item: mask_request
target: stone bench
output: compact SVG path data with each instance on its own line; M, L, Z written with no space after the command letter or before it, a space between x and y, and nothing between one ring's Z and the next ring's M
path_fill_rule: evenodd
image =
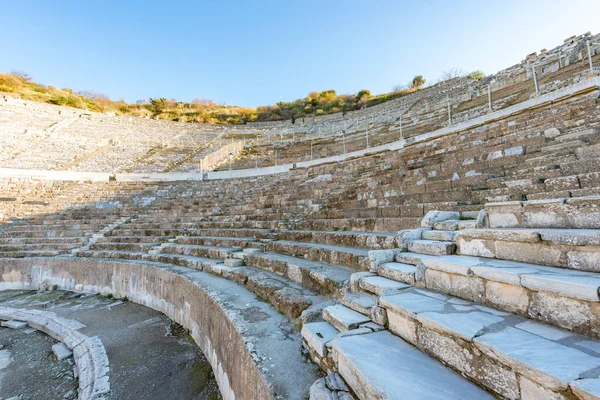
M487 203L485 207L489 216L489 228L511 228L515 227L526 228L554 228L577 229L595 229L600 227L600 197L594 196L521 202Z
M481 229L465 230L458 233L456 237L456 242L459 254L480 257L495 258L584 271L600 272L600 230L586 229L502 228L494 229Z

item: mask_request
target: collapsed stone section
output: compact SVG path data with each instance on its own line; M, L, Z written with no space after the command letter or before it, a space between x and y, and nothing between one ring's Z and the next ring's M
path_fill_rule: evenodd
M108 359L102 343L97 337L89 337L79 332L83 325L76 321L58 317L52 313L35 310L28 310L0 307L0 319L10 322L20 321L52 337L61 343L51 346L58 359L73 355L77 371L77 377L79 382L78 399L82 400L101 399L110 391L110 384L107 374L109 367ZM56 347L61 344L65 349Z

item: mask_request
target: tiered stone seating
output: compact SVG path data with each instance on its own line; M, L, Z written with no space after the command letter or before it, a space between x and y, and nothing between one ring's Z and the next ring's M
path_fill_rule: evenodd
M279 346L292 363L299 363L301 342L310 358L329 375L321 380L312 365L292 366L286 381L269 368L285 369L281 359L269 367L265 357L252 352L252 357L282 398L341 399L441 399L484 398L588 400L600 397L600 278L600 213L598 88L593 88L567 99L429 140L408 142L405 149L366 155L358 158L270 176L163 184L9 181L2 201L6 221L0 228L0 257L34 259L36 264L108 265L115 270L132 269L124 280L111 281L112 289L135 287L146 269L169 272L165 280L141 284L160 289L179 278L218 296L218 307L232 301L231 326L246 330L252 324L269 333L270 347L261 351L275 358ZM146 302L186 321L193 306L186 291L172 304L140 296ZM247 342L239 349L250 350L257 342ZM17 275L5 269L7 279ZM296 386L292 374L300 375Z
M588 39L596 42L600 37L587 34L570 38L562 45L538 55L530 55L519 64L480 80L465 78L446 81L405 96L362 110L352 111L344 115L340 113L297 120L294 126L288 121L272 124L259 123L254 125L272 128L254 147L251 156L236 161L233 169L253 168L257 162L262 166L309 161L312 147L313 158L318 158L341 154L345 148L347 152L365 149L367 145L367 130L371 147L395 141L401 137L408 138L448 126L448 98L451 104L453 125L488 114L488 84L491 88L493 101L492 109L496 111L526 100L531 96L536 96L530 65L536 64L540 93L548 93L580 81L587 77L589 65L580 61ZM552 151L564 146L577 145L577 137L572 137L556 147L550 145L544 151ZM600 60L600 54L595 54L592 61L597 64Z
M382 330L388 325L390 332L502 398L595 398L599 395L595 370L600 362L596 309L599 301L600 280L596 273L540 265L546 257L543 249L528 252L532 256L537 253L537 265L503 260L500 254L480 254L501 242L506 246L536 244L546 234L563 244L567 243L590 255L598 255L594 240L599 233L590 226L600 227L594 204L597 198L579 198L577 203L587 206L578 212L569 209L570 220L565 227L552 229L535 227L534 216L561 214L569 205L562 199L531 203L533 211L523 218L529 203L488 204L477 221L463 220L458 212L431 212L422 220L422 227L401 232L397 242L402 249L395 251L393 262L379 262L372 271L353 274L347 299L370 299L370 303L346 301L323 309L323 322L306 323L303 328L304 342L315 362L326 368L337 368L350 387L364 398L375 398L384 394L391 383L379 381L373 373L378 368L364 361L369 356L350 346L368 342L373 349L383 345L382 355L406 345ZM455 243L460 255L444 254L430 248L435 244ZM405 365L400 356L396 361L398 367L387 368L383 374ZM584 229L572 228L570 224L578 225L577 221L585 221ZM493 228L492 225L512 224L512 228ZM506 254L517 255L523 253L518 247ZM528 228L519 228L519 221L527 221ZM346 340L349 338L368 338L363 340ZM420 359L419 365L428 362Z
M0 168L46 169L103 172L161 172L173 169L192 172L198 171L199 163L189 162L200 153L200 149L218 142L218 137L225 135L254 137L264 133L265 129L246 126L229 126L163 121L122 116L112 116L48 104L25 101L4 95L0 101L0 138L2 145L0 152Z
M19 257L52 256L70 254L73 250L82 248L93 242L99 237L122 224L150 202L170 191L170 185L146 185L141 183L119 184L114 183L68 182L60 183L56 182L26 181L6 181L6 195L15 197L6 197L4 216L6 220L0 227L0 257ZM46 212L40 214L40 208Z

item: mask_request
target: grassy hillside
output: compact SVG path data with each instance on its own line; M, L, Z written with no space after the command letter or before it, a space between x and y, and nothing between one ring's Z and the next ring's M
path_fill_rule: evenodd
M381 95L372 96L369 90L361 90L357 94L345 95L338 95L334 89L320 92L311 92L307 97L290 102L282 102L269 106L261 106L255 109L235 106L218 105L209 100L196 99L190 103L162 98L139 101L134 104L111 100L108 96L98 93L86 91L76 92L68 88L58 88L37 83L25 73L16 71L9 74L0 73L0 93L5 93L28 100L66 106L98 112L110 112L141 117L187 122L225 124L242 124L254 121L275 121L356 110L367 105L367 107L397 98L418 90L422 85L412 85L408 88Z

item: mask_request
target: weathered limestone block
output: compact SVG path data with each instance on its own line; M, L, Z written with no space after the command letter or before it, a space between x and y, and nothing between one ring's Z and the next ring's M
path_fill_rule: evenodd
M570 176L566 177L562 177L546 179L544 183L548 191L555 191L576 189L580 189L580 184L577 176Z
M467 375L472 376L473 371L472 367L473 357L473 353L466 351L452 339L444 335L427 328L418 327L418 347L429 354L430 354L446 363L456 370Z
M392 262L393 263L385 263L378 266L377 273L379 275L399 282L403 282L411 285L415 285L415 277L416 267L412 265L405 264Z
M517 146L509 148L508 148L504 150L504 155L507 156L515 156L522 155L524 152L524 147L522 146Z
M532 318L545 322L552 325L571 330L578 333L596 337L600 337L600 303L594 302L586 302L542 292L535 292L531 294L531 303L527 314Z
M571 251L567 252L567 267L571 269L582 270L587 271L600 272L600 251L596 250L598 251L593 252L575 251Z
M464 234L462 236L460 232L456 235L457 252L458 254L465 255L480 257L494 258L496 255L495 244L497 243L491 240L477 239L466 238Z
M540 243L527 243L515 242L495 241L495 257L500 259L511 260L528 263L552 266L560 267L564 264L561 259L562 252L560 246L550 246Z
M371 250L368 252L368 256L370 263L370 272L376 272L379 265L385 263L394 261L395 254L400 250Z
M423 218L421 222L421 227L425 228L429 228L433 227L434 223L452 219L460 219L460 213L452 211L429 211Z
M371 313L370 317L373 322L379 325L385 326L388 320L387 314L387 310L384 308L379 306L375 306L371 308Z
M336 393L328 389L325 383L325 378L321 378L314 383L310 388L309 397L310 400L338 400Z
M546 129L543 133L546 138L554 138L562 134L561 133L557 128L548 128L550 129Z
M363 278L371 276L374 276L375 274L371 272L367 272L363 271L364 272L356 272L351 274L350 277L349 283L350 287L350 290L354 292L358 292L361 290L360 286L360 282Z
M597 188L600 181L600 172L590 172L590 173L578 175L579 181L582 188ZM600 158L600 143L594 146L595 149L593 157L596 158ZM581 149L578 149L578 153L579 151Z
M331 325L325 322L315 322L313 323L304 324L302 328L301 334L307 346L311 349L318 355L321 357L327 357L327 343L335 338L339 332Z
M568 220L570 227L584 229L598 229L600 226L600 196L586 196L588 197L572 198L566 199L566 219Z
M491 161L495 159L503 157L502 151L496 151L489 153L487 157L487 161Z
M482 304L484 297L485 284L483 279L475 276L466 276L447 273L431 269L427 269L425 272L425 286L429 289L452 295Z
M411 229L403 230L399 232L396 238L396 243L399 248L406 250L409 244L410 243L416 240L420 240L422 237L422 232L431 228L417 228L415 229Z
M489 227L489 217L488 213L486 209L481 209L476 219L476 228L478 229L485 228Z
M548 200L536 200L523 202L523 227L555 228L568 227L567 219L564 210L564 199L550 199Z
M566 400L566 397L560 394L546 389L540 385L530 380L525 377L521 376L519 379L519 383L521 394L521 400L535 400L539 399L552 400Z
M417 327L418 323L415 319L402 314L391 311L388 310L387 314L389 325L389 330L406 341L416 346L418 341L417 332Z
M490 305L501 309L521 314L526 314L529 306L529 298L527 294L527 290L523 288L503 283L491 281L487 281L485 285L485 302Z
M492 228L506 228L519 226L521 221L522 209L522 202L519 201L509 202L489 203L485 205L489 216L489 226Z

